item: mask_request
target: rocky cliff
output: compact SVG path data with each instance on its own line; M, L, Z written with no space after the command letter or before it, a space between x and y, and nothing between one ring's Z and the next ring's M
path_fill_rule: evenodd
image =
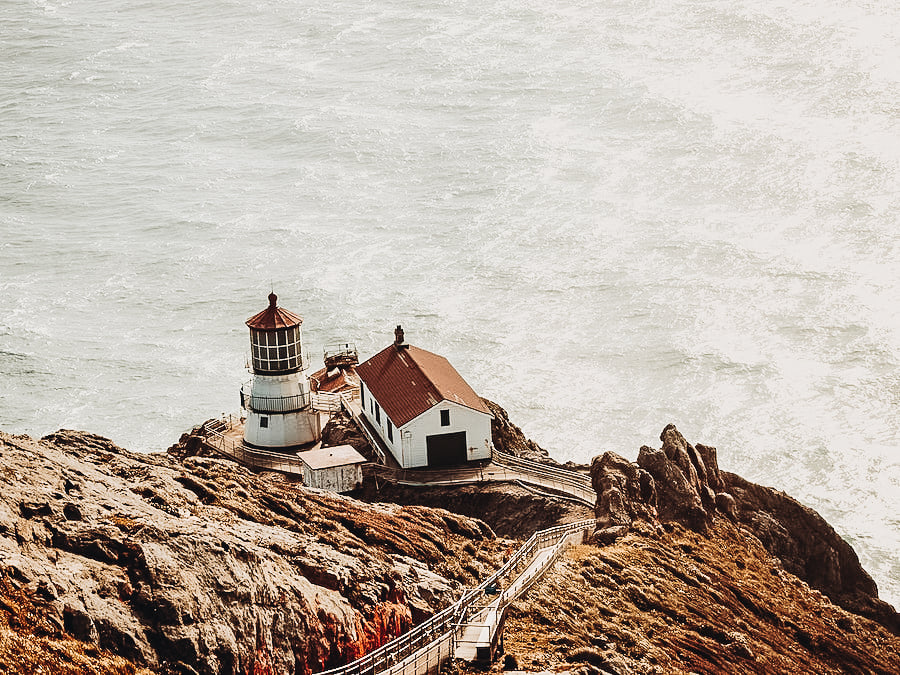
M869 674L896 675L900 661L900 639L881 624L843 609L788 571L746 529L727 518L715 517L703 534L672 520L656 527L639 520L611 544L577 546L549 572L540 588L515 603L506 623L506 667L539 672L572 671L572 675L805 674Z
M0 606L13 626L3 643L15 652L16 625L43 645L34 648L53 663L51 643L65 644L73 659L92 654L106 659L96 672L133 672L141 666L156 672L192 674L306 674L353 660L455 600L463 585L471 585L496 566L501 545L484 523L437 509L366 504L344 497L305 489L276 475L256 475L222 458L132 454L95 435L63 431L39 440L0 434ZM90 672L73 666L68 672ZM66 672L54 666L45 672Z
M188 443L164 455L136 455L96 435L63 431L39 440L0 434L0 673L54 673L304 675L352 660L452 602L462 590L493 571L514 544L473 515L483 516L504 536L525 539L532 530L588 515L578 506L507 485L426 488L366 487L359 495L372 503L307 489L275 474L253 474L227 460L201 455ZM507 623L505 667L586 675L645 673L897 673L900 660L897 614L881 600L851 548L816 514L786 495L719 470L715 448L690 444L672 425L663 430L660 449L641 448L636 463L609 452L594 459L591 469L598 525L590 540L559 560L542 583L515 604ZM507 451L534 452L506 418Z
M546 462L556 464L547 451L532 440L526 437L521 428L511 422L506 410L498 404L486 398L481 398L493 416L491 423L492 441L496 449L502 452L515 455L528 460Z
M891 606L878 599L876 584L860 565L856 553L819 514L782 492L748 482L735 474L719 471L716 448L688 443L672 424L661 432L662 447L658 449L641 447L636 464L608 451L593 460L592 481L598 496L596 541L607 544L626 532L633 522L678 522L700 533L706 532L718 518L726 518L750 533L790 572L846 609L877 621L900 635L900 617Z
M549 573L542 588L516 602L507 624L507 666L532 670L572 670L582 675L642 673L900 673L900 642L897 612L877 598L877 589L852 550L820 516L783 493L751 483L719 470L715 448L688 443L672 424L661 432L661 449L641 448L635 463L609 452L594 459L591 478L598 493L598 527L589 544L578 547Z

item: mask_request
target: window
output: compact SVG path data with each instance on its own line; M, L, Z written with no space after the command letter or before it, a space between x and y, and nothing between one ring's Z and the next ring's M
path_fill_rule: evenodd
M450 410L440 410L440 416L441 426L450 426Z
M380 423L380 408L376 401L375 406L375 418L377 423Z
M392 424L390 420L387 420L387 430L388 440L392 442L393 442L393 439Z
M361 406L364 410L365 406L365 394L364 396L365 387L361 385L360 390L360 400Z
M279 329L271 331L251 329L251 336L253 367L256 372L270 373L275 372L284 372L297 369L302 367L302 354L299 327L287 329Z
M259 424L260 428L268 428L268 418L267 416L264 416L260 417L260 422Z

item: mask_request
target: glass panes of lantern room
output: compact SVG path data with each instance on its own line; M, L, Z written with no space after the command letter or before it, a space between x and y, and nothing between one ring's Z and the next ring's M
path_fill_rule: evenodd
M251 329L251 347L253 368L255 372L267 372L274 373L295 370L301 368L301 357L300 328L295 326L290 328L265 331Z

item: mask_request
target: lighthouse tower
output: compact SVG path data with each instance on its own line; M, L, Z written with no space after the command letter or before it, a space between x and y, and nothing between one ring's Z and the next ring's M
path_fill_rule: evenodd
M273 292L268 296L269 307L245 321L250 330L252 370L253 376L250 391L241 390L242 405L247 411L243 442L252 447L277 450L291 449L316 441L319 436L318 415L311 408L310 392L301 345L301 317L277 306L277 297Z

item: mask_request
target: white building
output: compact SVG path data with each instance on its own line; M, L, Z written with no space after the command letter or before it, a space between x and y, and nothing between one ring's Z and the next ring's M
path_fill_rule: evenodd
M246 321L250 334L253 378L250 390L241 389L241 406L247 410L243 442L251 447L278 450L294 449L317 440L320 435L318 414L312 410L309 384L304 372L306 365L303 357L300 326L303 320L298 316L277 306L277 295L270 293L268 307Z
M406 468L456 465L475 460L490 458L491 429L492 415L481 399L445 358L404 343L402 327L397 326L394 343L356 368L361 382L361 402L364 416L377 432L401 467Z
M341 445L296 453L302 464L302 472L304 485L336 492L348 492L362 485L363 479L362 466L367 460L349 445Z

